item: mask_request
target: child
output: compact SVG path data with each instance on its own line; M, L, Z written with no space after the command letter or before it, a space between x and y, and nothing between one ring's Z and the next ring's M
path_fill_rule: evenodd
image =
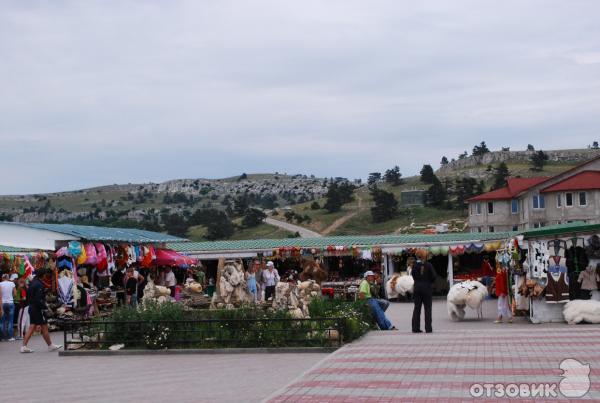
M27 300L27 290L25 278L18 278L15 302L19 306L18 320L18 330L16 340L22 340L30 324L29 320L29 316Z
M137 305L137 291L138 279L134 276L134 272L133 268L128 268L126 273L125 288L127 301L127 305L134 307L138 306Z
M496 275L495 279L496 285L496 295L498 298L498 319L493 323L502 323L503 318L507 318L509 323L512 323L512 314L511 314L508 302L508 274L507 269L502 266L501 264L497 264L496 269Z

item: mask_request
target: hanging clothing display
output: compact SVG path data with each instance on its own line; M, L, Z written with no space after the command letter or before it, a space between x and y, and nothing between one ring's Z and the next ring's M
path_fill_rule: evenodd
M548 262L548 271L546 291L546 303L565 303L569 301L569 278L567 273L566 258L559 256L551 256Z
M74 302L73 297L73 279L66 275L62 275L58 280L58 298L61 303L66 306L73 307Z
M534 278L546 278L548 270L548 266L550 257L548 251L548 247L547 242L543 241L537 242L530 242L531 252L531 276Z
M93 244L91 243L86 243L84 246L86 257L85 264L95 266L97 263L97 253L95 248Z
M100 243L95 243L95 247L97 254L97 268L98 272L102 272L106 271L108 267L107 254L106 249L104 245Z

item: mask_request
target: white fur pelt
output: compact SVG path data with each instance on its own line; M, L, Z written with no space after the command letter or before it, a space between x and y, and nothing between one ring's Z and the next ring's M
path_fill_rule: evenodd
M567 302L563 309L563 314L566 321L570 324L575 324L583 321L596 324L600 323L600 301L590 300L574 300Z
M488 294L487 289L484 285L477 281L465 281L453 285L450 289L447 296L447 303L448 313L451 320L456 321L464 319L466 306L468 306L472 309L477 310L481 308L483 301Z
M396 298L400 295L404 296L408 293L413 293L414 285L414 280L412 276L408 275L402 275L398 273L392 275L386 283L386 291L388 298Z

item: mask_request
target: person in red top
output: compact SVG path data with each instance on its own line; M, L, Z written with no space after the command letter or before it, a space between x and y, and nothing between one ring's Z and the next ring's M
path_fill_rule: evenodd
M507 318L509 323L512 323L512 314L511 314L508 302L508 273L507 269L500 264L497 264L496 269L496 295L498 298L498 319L493 323L502 323L503 318Z

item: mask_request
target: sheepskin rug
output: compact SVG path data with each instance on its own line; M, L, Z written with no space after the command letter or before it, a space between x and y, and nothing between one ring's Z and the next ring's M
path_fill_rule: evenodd
M388 298L397 298L399 295L406 296L407 293L413 293L414 285L414 280L412 276L408 275L402 275L397 273L391 276L389 280L386 283L386 291Z
M563 314L566 321L570 324L576 324L584 321L589 323L598 324L600 323L600 301L590 300L574 300L567 302L563 309Z
M465 308L468 307L475 310L479 310L485 298L488 294L487 289L483 284L477 281L465 281L453 285L450 289L447 296L447 308L450 319L454 321L459 321L465 318Z

